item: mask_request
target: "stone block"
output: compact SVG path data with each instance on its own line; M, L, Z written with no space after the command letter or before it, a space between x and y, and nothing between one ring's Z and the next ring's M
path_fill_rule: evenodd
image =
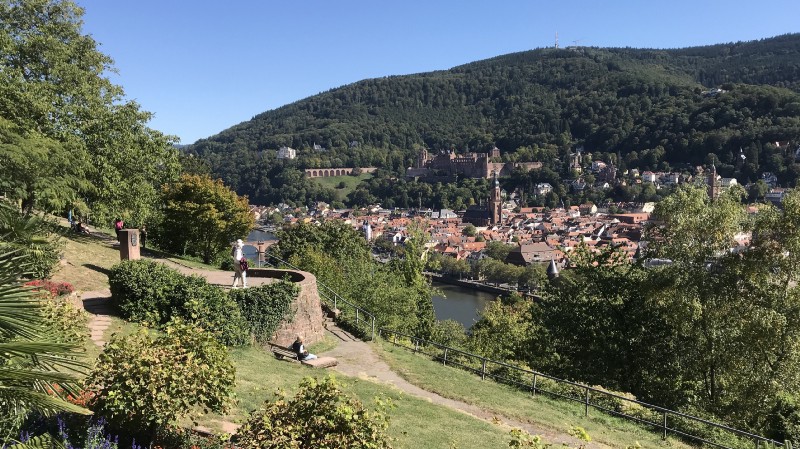
M338 365L338 360L332 357L324 356L316 359L300 362L304 365L308 366L312 368L325 368L332 367Z

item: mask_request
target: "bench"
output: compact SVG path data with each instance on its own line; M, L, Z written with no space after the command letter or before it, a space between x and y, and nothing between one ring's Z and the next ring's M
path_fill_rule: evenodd
M269 343L270 349L272 351L276 358L293 362L298 362L306 366L314 368L326 368L338 365L338 360L332 357L321 357L311 360L304 361L298 360L297 355L293 350L273 343Z

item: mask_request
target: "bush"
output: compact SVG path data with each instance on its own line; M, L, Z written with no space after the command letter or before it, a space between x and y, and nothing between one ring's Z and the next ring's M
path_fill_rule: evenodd
M249 331L258 343L265 343L269 341L281 322L289 317L291 305L296 298L299 291L298 287L290 282L282 281L277 283L230 291L229 295L238 305L242 315L248 324Z
M109 279L112 301L123 317L132 321L145 323L153 325L160 325L168 322L172 314L172 305L175 289L182 281L184 276L163 264L148 260L138 260L134 261L124 261L112 267Z
M374 412L364 408L361 402L350 397L342 391L341 385L332 376L319 381L312 378L306 378L301 382L299 390L293 398L289 398L282 392L278 392L276 400L266 402L261 410L254 412L249 420L238 430L236 446L245 449L321 448L338 449L371 449L390 448L389 441L386 431L388 427L388 418L385 412L392 405L387 401L378 400L378 408Z
M430 340L437 343L454 348L463 348L467 338L466 332L464 327L461 323L454 320L446 320L442 321L436 321L432 330Z
M232 346L246 344L249 340L248 327L236 303L220 288L209 284L204 278L197 276L185 276L162 264L146 260L122 262L113 267L109 278L113 302L120 311L123 317L130 320L158 326L178 317L195 324L214 334L221 343Z
M114 336L106 346L88 380L87 389L94 395L91 401L91 408L99 415L105 417L114 428L129 435L152 440L158 431L195 412L225 412L235 385L235 370L229 359L227 350L207 332L179 321L168 324L165 333L157 336L146 330L127 336Z
M180 282L175 287L171 300L173 307L172 317L178 316L214 334L221 343L230 346L237 346L249 343L248 325L235 301L222 289L207 282L205 278L198 276L183 276Z
M48 280L33 280L25 283L25 285L33 287L36 291L47 291L52 297L56 297L71 294L74 290L74 286L67 282L56 282Z

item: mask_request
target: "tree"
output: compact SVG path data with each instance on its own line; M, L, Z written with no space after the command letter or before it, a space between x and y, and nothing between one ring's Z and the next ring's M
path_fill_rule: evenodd
M463 230L463 234L469 237L473 237L475 236L477 231L475 226L474 225L470 223L465 226Z
M227 252L230 242L238 238L246 237L255 224L254 216L250 213L247 198L238 196L224 185L221 180L213 180L207 176L183 175L178 182L164 186L162 193L163 206L159 223L151 233L155 242L167 251L200 256L206 264L218 259Z
M71 149L62 143L33 131L24 131L4 118L0 118L0 187L10 199L20 202L22 210L29 215L36 208L51 212L59 212L71 206L76 200L81 190L86 190L89 186L85 179L86 162L84 153L73 145Z
M485 252L487 256L498 261L504 262L511 251L514 247L513 245L509 245L502 242L496 241L491 241L486 245Z
M176 178L179 168L177 152L171 145L175 140L145 126L152 114L141 111L135 102L125 100L122 88L110 82L105 74L114 70L111 58L98 50L96 41L81 31L83 10L70 0L1 0L0 8L0 115L13 124L19 138L5 141L17 155L6 168L23 164L29 168L29 173L45 175L39 183L27 181L24 175L17 181L17 189L27 209L42 200L45 207L68 207L67 201L76 193L91 207L95 219L106 224L115 214L139 223L146 221L158 201L157 187ZM45 149L53 156L49 160L40 156Z
M45 318L46 311L43 303L33 290L22 284L20 266L24 266L24 259L18 255L5 251L0 254L0 392L0 402L3 412L0 416L0 439L5 442L14 440L19 434L19 427L28 414L34 412L50 415L60 412L91 414L87 409L69 403L64 399L70 394L77 394L78 375L84 367L78 358L80 349L78 345L67 343L56 343L58 336L49 331Z
M345 393L334 377L330 376L318 381L310 377L305 378L301 383L298 391L293 398L287 397L286 393L279 391L275 400L265 402L262 408L251 415L249 419L237 432L237 446L246 449L278 449L287 448L306 449L319 448L342 449L375 449L390 448L390 439L386 432L389 421L386 411L392 404L386 399L377 399L377 409L373 411L366 409L361 402Z
M88 380L88 390L94 394L90 406L107 419L115 427L136 436L153 439L158 431L193 413L212 411L223 412L229 403L235 383L235 370L229 359L226 348L216 341L213 336L199 328L187 325L180 321L175 321L168 326L164 334L156 335L144 329L135 334L126 336L114 335L106 346Z
M651 242L647 251L648 257L669 257L672 263L649 271L653 311L664 317L667 325L674 329L675 360L681 367L682 382L687 388L686 395L704 408L724 416L737 424L759 429L763 427L765 416L761 411L772 406L782 394L797 395L800 391L800 373L795 368L800 358L800 332L794 324L800 319L800 268L800 198L795 191L786 197L781 211L764 206L752 221L746 216L737 194L728 192L711 202L702 188L681 189L657 205L655 213L660 222L648 230ZM752 231L752 242L748 250L730 251L737 246L735 236L743 231Z

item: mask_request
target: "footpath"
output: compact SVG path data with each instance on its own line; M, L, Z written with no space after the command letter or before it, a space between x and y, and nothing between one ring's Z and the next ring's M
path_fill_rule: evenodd
M393 371L389 366L374 350L371 344L359 340L349 333L331 323L327 327L327 332L337 340L337 346L323 355L337 358L339 364L333 369L342 374L392 386L402 392L458 411L493 424L505 426L509 429L520 428L533 435L539 435L547 441L556 445L564 444L570 447L579 447L603 449L610 447L596 442L586 443L564 433L560 433L552 429L494 414L474 405L444 397L440 395L420 388L412 384ZM109 302L111 294L109 289L94 291L84 291L81 296L83 308L90 314L89 325L90 337L95 345L102 347L109 337L105 334L111 323L112 310ZM205 277L212 284L228 287L232 284L233 273L228 271L200 269L181 264L164 258L148 258L163 263L187 275L197 275ZM239 425L229 422L219 422L223 430L230 433L235 432ZM248 285L255 286L270 282L270 279L254 278L248 280ZM112 245L117 242L112 238L105 238Z

